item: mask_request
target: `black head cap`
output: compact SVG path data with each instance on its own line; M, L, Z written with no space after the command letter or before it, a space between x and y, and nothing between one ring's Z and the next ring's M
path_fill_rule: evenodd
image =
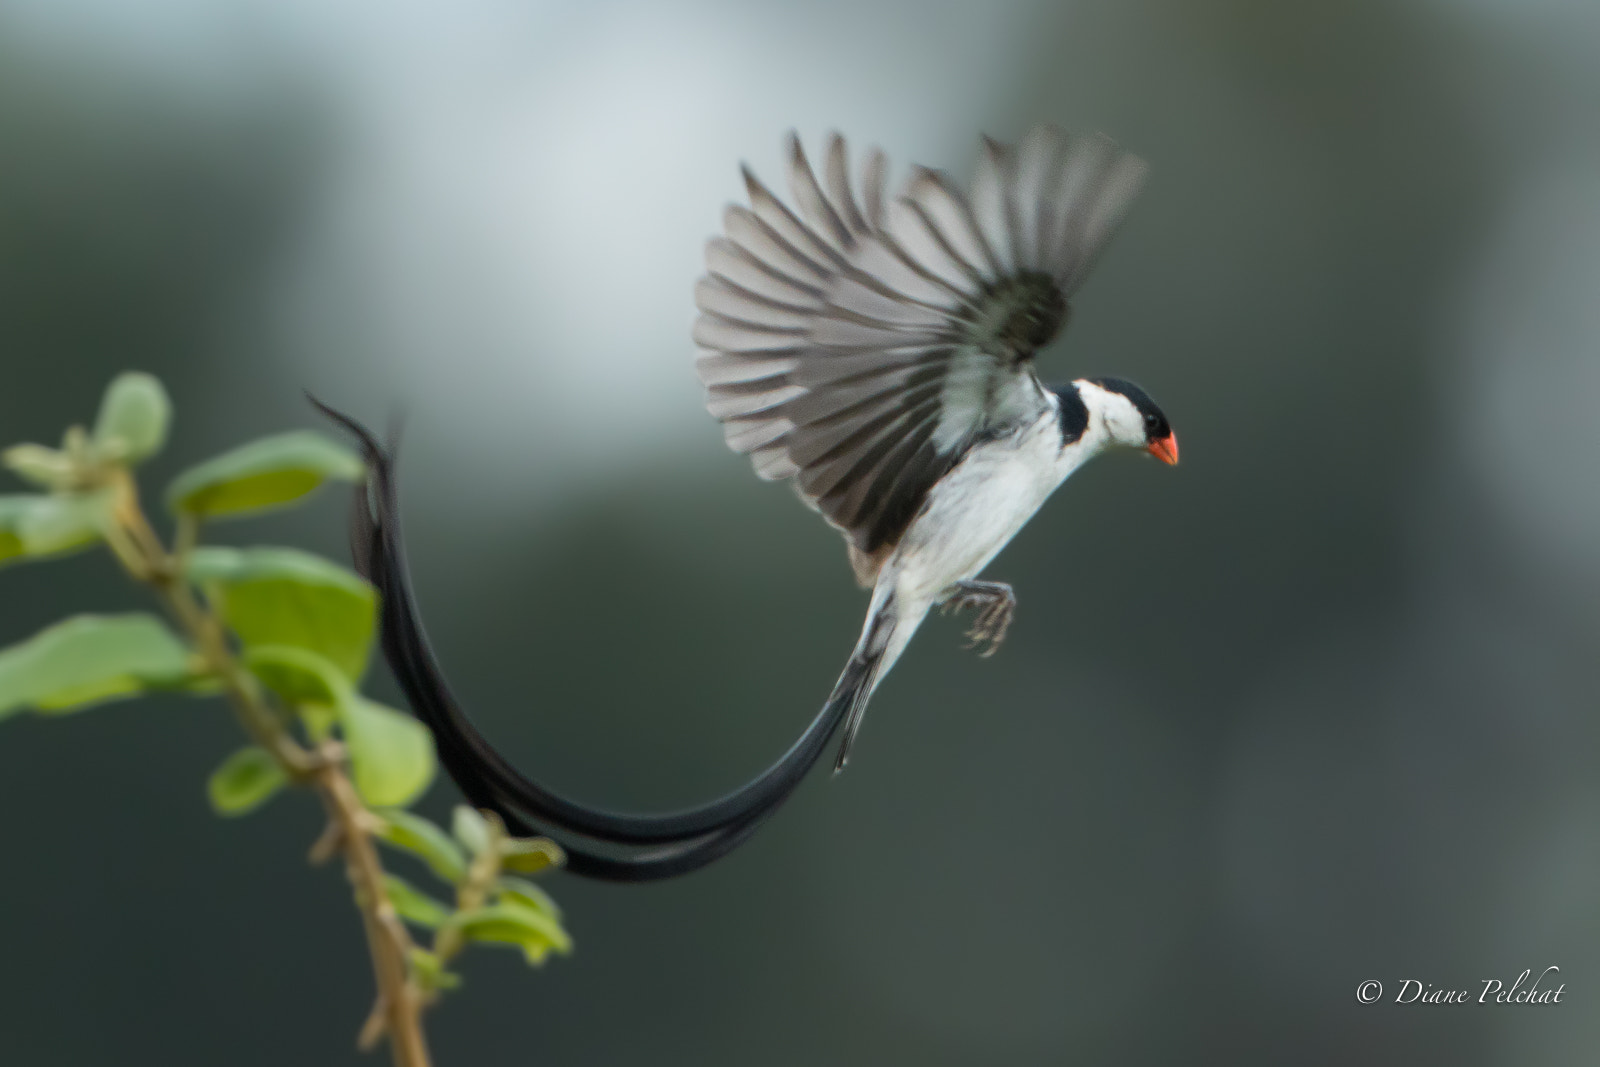
M1150 397L1139 386L1123 379L1111 377L1088 379L1107 391L1125 396L1142 416L1147 440L1156 441L1171 436L1171 428L1165 415Z

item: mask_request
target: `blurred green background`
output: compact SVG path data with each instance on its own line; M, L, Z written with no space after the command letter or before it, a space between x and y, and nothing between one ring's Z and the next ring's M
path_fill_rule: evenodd
M750 845L692 878L643 888L551 879L579 949L531 974L513 953L469 957L466 988L430 1020L438 1064L1593 1064L1600 1038L1600 493L1600 140L1600 8L1561 0L1409 0L728 5L0 0L0 439L53 441L124 367L162 375L178 403L174 440L146 484L252 435L313 423L303 387L378 423L405 415L404 494L418 593L453 680L486 730L531 774L590 802L654 811L708 798L763 767L813 715L854 640L863 608L837 535L722 446L691 369L691 286L742 159L777 181L782 133L794 125L814 150L825 130L966 176L980 130L1012 140L1036 120L1107 132L1151 161L1152 179L1044 367L1048 378L1114 372L1147 386L1179 431L1182 467L1109 456L1077 475L990 569L1020 595L1017 626L995 660L978 660L949 620L927 626L875 701L848 774L815 777ZM343 878L302 862L320 815L303 797L226 824L207 810L202 778L238 739L221 707L170 700L119 705L59 721L17 718L0 729L0 1063L17 1064L351 1064L372 987ZM0 643L69 613L143 604L103 557L0 572ZM1553 965L1568 985L1560 1007L1393 1005L1402 978L1462 989ZM239 543L290 541L343 558L343 495L299 514L216 529ZM1386 984L1383 1004L1355 1003L1364 979ZM455 795L441 782L421 808L442 815Z

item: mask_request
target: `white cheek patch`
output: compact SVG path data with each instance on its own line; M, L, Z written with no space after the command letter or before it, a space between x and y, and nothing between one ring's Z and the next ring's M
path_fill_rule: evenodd
M1135 446L1143 442L1145 436L1142 417L1131 402L1119 397L1123 401L1114 406L1107 416L1113 438L1119 443L1128 446Z
M1118 444L1136 446L1144 440L1143 422L1142 417L1130 400L1120 394L1111 392L1092 382L1080 379L1075 384L1090 414L1091 425L1097 422L1103 426L1106 437Z

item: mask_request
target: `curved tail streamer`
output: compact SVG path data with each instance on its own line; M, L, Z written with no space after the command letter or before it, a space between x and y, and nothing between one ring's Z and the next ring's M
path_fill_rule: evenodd
M357 490L351 520L352 555L357 570L379 590L381 642L385 657L414 712L432 731L441 763L472 805L497 812L514 834L544 833L555 837L567 853L566 870L585 877L624 882L651 881L687 873L713 862L747 839L791 794L826 749L870 676L869 665L853 656L826 704L794 745L768 769L741 788L703 806L656 816L617 813L577 803L552 792L518 772L487 740L454 698L423 628L410 579L399 522L393 454L361 423L311 397L312 405L359 439L369 469L368 483Z

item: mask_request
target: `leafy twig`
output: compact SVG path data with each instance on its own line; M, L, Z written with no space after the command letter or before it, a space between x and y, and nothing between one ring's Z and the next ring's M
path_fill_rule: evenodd
M290 779L313 787L321 798L342 853L366 934L378 993L371 1020L362 1030L359 1045L369 1049L387 1034L396 1067L428 1067L431 1061L420 1017L424 1000L409 977L408 960L414 944L384 891L384 872L371 836L378 822L365 808L346 773L343 748L327 741L313 753L297 742L280 716L266 704L262 689L229 648L223 624L194 594L173 553L168 553L139 505L136 486L125 467L110 474L114 498L112 514L117 533L107 538L129 575L154 587L203 658L207 672L218 678L242 725L258 746L270 752Z
M236 815L252 810L288 783L316 792L328 817L327 827L310 851L313 863L341 854L367 938L377 989L375 1005L357 1041L364 1050L387 1038L395 1067L428 1067L422 1011L460 980L444 968L470 941L515 944L533 964L571 947L557 908L537 886L502 872L529 872L564 861L553 842L510 838L497 818L459 808L454 837L403 808L430 784L436 767L431 738L420 722L361 697L356 686L369 658L377 618L376 593L368 583L336 564L291 549L210 547L199 544L205 519L248 514L296 502L329 477L358 482L364 473L359 457L315 434L299 432L258 440L188 470L171 485L166 498L176 520L172 547L165 545L142 507L132 467L164 444L171 407L159 381L129 373L111 383L92 433L73 426L58 450L28 443L7 449L0 459L43 493L0 495L0 565L12 559L46 558L104 542L129 575L155 591L184 639L151 615L76 616L0 652L0 718L27 708L52 715L159 688L223 694L254 745L232 754L210 778L210 796L219 814ZM380 841L418 856L456 889L456 907L447 907L384 870L376 843ZM437 929L431 949L416 944L405 922Z

